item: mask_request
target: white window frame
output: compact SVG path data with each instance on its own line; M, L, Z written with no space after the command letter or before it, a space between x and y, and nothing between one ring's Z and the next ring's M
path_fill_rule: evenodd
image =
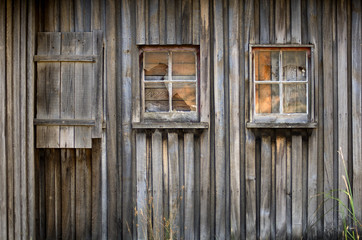
M145 46L140 48L140 57L141 93L141 117L142 121L149 121L153 122L157 121L164 122L170 121L179 122L199 122L200 116L200 102L199 104L200 94L199 87L200 83L199 52L199 48L195 46ZM196 79L191 81L189 80L172 80L172 57L168 57L168 80L162 80L162 82L168 84L169 96L169 106L170 108L168 112L146 112L145 107L145 82L161 82L156 80L157 81L149 80L145 81L145 73L144 69L145 59L145 52L167 52L172 55L173 52L195 52L196 75ZM174 83L195 83L196 89L196 111L173 111L171 107L172 105L172 87Z
M249 70L250 75L249 94L249 122L247 123L247 127L254 128L291 128L295 127L300 128L316 128L315 115L315 98L314 93L315 89L314 72L314 62L313 45L269 45L251 44L249 47ZM306 89L306 113L283 113L283 84L301 83L297 81L280 82L276 83L275 81L259 81L258 84L270 84L271 82L279 85L280 107L280 113L256 113L255 84L255 60L254 55L255 49L259 50L264 48L267 50L279 51L279 74L278 78L281 79L283 72L281 68L282 63L281 54L282 50L289 51L293 49L299 50L309 49L310 53L309 58L306 53L306 68L307 73L306 78L307 78Z

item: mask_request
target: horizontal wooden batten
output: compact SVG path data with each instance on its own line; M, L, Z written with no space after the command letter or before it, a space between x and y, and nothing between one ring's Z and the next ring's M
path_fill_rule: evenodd
M38 125L59 126L94 126L95 124L95 120L89 119L34 119L34 125Z
M317 128L317 124L316 122L308 123L277 123L279 124L273 123L260 123L248 122L246 125L247 128L277 128L281 129L286 128L284 129L301 128Z
M99 56L95 55L81 55L83 56L77 55L35 55L34 57L34 61L37 62L96 62L96 61Z
M135 129L208 129L210 125L206 122L183 122L185 123L177 122L155 122L149 123L151 122L147 122L143 123L132 123L132 127Z

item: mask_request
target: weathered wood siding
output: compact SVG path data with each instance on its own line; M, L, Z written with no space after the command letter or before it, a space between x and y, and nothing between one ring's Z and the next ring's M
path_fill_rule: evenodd
M88 235L95 239L134 239L159 234L169 234L158 219L171 221L170 229L179 237L202 239L272 239L329 237L341 229L342 215L338 213L338 203L323 198L323 192L344 187L344 165L337 151L341 149L352 184L357 217L362 218L362 112L361 47L361 2L357 0L340 1L286 0L136 0L61 0L1 0L0 8L0 239L40 239L51 236L78 234L76 229L86 229ZM104 52L103 73L103 107L105 123L102 138L94 139L91 150L79 149L42 149L35 151L34 119L36 115L37 71L33 58L38 47L37 32L91 32L96 30L103 31ZM245 127L250 115L249 90L250 76L249 44L314 44L314 50L315 106L313 109L319 125L313 130L251 129ZM140 122L139 45L184 45L200 45L200 120L209 124L207 129L188 130L158 129L132 129L132 122ZM77 203L98 210L80 209L68 202L70 194L75 198ZM78 178L88 190L79 195L74 190ZM77 161L77 153L87 155L88 162ZM95 195L93 187L101 192L100 199L87 198ZM95 150L99 156L98 162L89 161ZM142 217L153 216L152 228ZM333 195L347 201L346 197L336 191ZM79 225L68 225L79 217ZM151 212L145 210L152 200ZM101 224L93 221L93 216L101 220ZM45 199L49 194L55 198ZM58 215L64 210L66 215Z

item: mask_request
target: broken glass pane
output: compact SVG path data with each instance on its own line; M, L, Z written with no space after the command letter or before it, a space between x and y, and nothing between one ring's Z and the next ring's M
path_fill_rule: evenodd
M172 78L175 80L196 80L196 70L195 57L195 53L193 52L173 52L172 55Z
M255 109L256 113L279 113L279 105L280 101L279 92L279 84L256 84L255 89Z
M165 112L169 111L169 97L168 84L162 83L145 83L145 111L148 112Z
M179 111L196 111L196 84L192 83L176 83L178 84L173 84L172 91L172 110Z
M166 52L145 52L145 64L144 68L145 76L145 80L163 80L167 79L168 73L168 53Z
M306 53L303 51L285 51L281 54L283 54L283 81L306 81Z
M283 84L283 91L284 95L283 108L285 113L306 113L306 84Z

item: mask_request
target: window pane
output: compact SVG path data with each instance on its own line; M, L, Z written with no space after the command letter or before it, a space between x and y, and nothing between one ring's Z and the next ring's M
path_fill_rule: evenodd
M283 54L283 81L306 81L306 52L302 51L285 51L281 54Z
M307 106L306 105L306 84L283 84L283 88L284 98L283 104L284 112L287 113L306 113Z
M167 79L168 71L168 53L166 52L145 52L145 69L144 67L145 73L145 80L162 80Z
M257 51L255 55L255 80L258 81L278 81L279 77L279 52L275 51Z
M195 56L195 52L173 52L172 55L172 71L173 79L176 80L195 80L196 78L196 71Z
M169 111L169 97L168 84L160 83L145 83L145 111L148 112L162 112Z
M172 95L172 104L173 108L172 109L176 111L196 111L196 85L193 83L180 83L176 84L173 84Z
M255 89L255 109L256 113L279 113L279 104L280 100L279 93L279 84L256 84Z

